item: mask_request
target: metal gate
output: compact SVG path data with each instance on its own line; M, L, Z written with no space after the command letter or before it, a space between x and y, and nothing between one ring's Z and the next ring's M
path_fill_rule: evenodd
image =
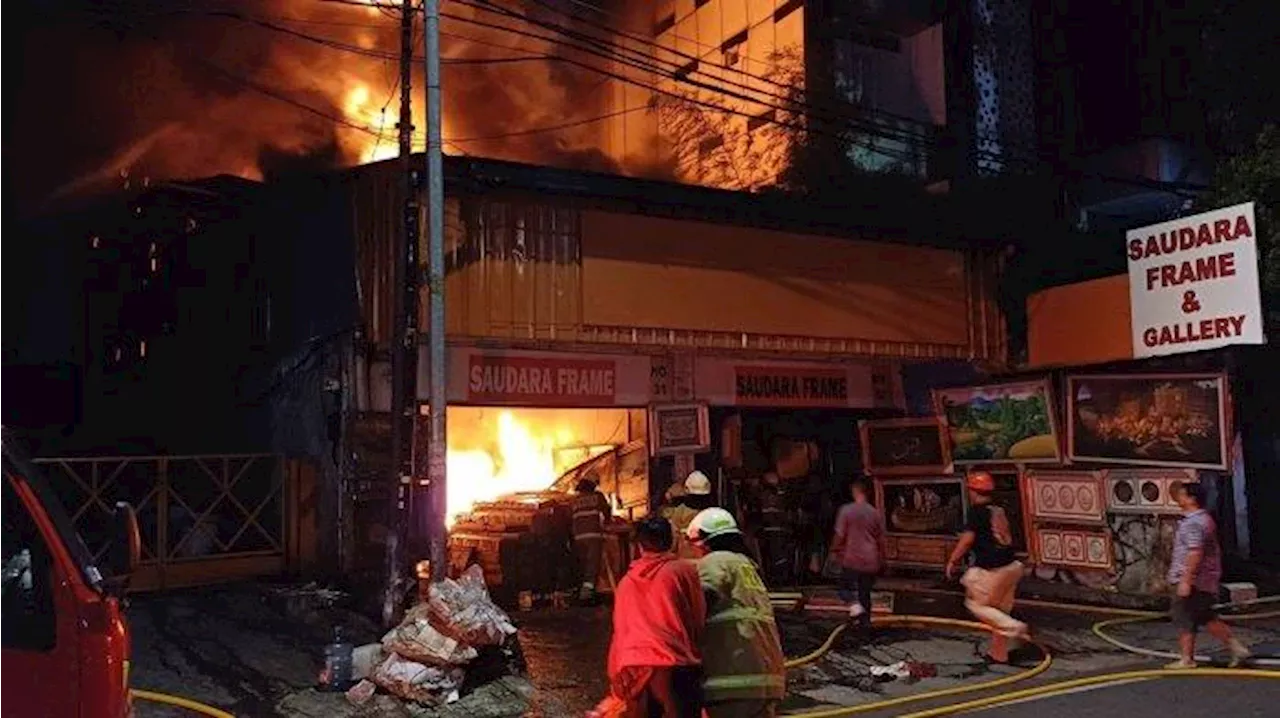
M286 523L289 469L279 456L253 454L247 455L77 457L40 459L52 484L92 553L101 559L111 535L111 513L116 501L129 501L137 511L142 537L142 562L132 584L139 591L207 584L284 572L289 562L289 528Z

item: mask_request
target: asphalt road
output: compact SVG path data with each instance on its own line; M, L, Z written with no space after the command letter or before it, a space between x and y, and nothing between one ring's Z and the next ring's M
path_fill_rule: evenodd
M1094 688L1058 696L1037 699L966 713L981 718L1108 718L1118 716L1126 718L1168 718L1221 716L1225 718L1248 718L1280 715L1280 680L1188 677L1138 681L1117 685Z

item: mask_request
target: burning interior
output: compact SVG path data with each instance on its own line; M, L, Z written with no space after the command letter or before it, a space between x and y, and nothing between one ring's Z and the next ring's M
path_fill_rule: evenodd
M545 593L574 586L579 578L564 569L573 566L570 493L579 479L592 474L618 518L630 520L641 517L647 509L649 489L645 410L620 408L590 409L505 408L454 406L448 408L448 482L447 505L452 569L459 572L475 562L484 568L486 581L498 598L508 600L521 590ZM607 541L606 553L617 554L623 550L616 536Z

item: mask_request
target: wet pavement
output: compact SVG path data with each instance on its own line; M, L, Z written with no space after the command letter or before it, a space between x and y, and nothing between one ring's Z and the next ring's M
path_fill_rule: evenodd
M516 677L492 684L441 711L409 711L392 699L381 697L357 711L341 695L315 691L321 651L335 622L342 625L355 644L376 641L382 632L372 622L341 607L282 599L279 587L241 585L137 597L129 609L134 638L133 687L186 696L242 716L303 718L381 716L534 716L542 718L583 715L606 691L605 665L610 617L608 607L548 609L514 613L527 670L527 680ZM855 705L991 680L1036 665L1041 655L1032 647L1015 654L1013 666L988 665L981 657L985 637L958 629L879 627L869 633L847 630L824 658L789 673L786 711ZM1089 628L1106 614L1038 608L1016 609L1015 613L1032 625L1037 639L1055 655L1051 669L1030 684L1119 669L1156 667L1164 663L1119 650L1093 635ZM780 612L778 620L787 656L807 655L824 642L840 618ZM895 613L968 619L959 595L895 593ZM1163 650L1171 648L1174 639L1167 622L1119 626L1112 632L1122 640ZM910 660L935 667L935 677L881 681L872 677L872 668ZM1280 638L1280 619L1241 624L1240 638L1269 652ZM180 710L139 702L138 718L191 715ZM1204 649L1214 648L1206 637Z

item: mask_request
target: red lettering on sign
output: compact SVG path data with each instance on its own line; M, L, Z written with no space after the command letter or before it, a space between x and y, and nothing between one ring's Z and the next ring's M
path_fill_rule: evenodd
M1246 319L1246 315L1231 315L1181 323L1146 328L1143 332L1142 338L1145 346L1152 348L1169 345L1185 344L1242 336Z
M1148 291L1158 288L1176 287L1180 285L1233 277L1236 273L1234 251L1180 262L1147 267L1145 271L1146 287Z
M1160 257L1253 236L1253 231L1246 214L1239 214L1234 220L1226 219L1215 220L1212 224L1205 222L1194 225L1174 229L1147 236L1145 240L1140 238L1131 239L1127 245L1127 256L1132 261L1138 261L1152 257Z
M477 354L470 357L468 380L468 401L478 403L562 406L609 406L615 404L617 370L615 361L490 355Z

